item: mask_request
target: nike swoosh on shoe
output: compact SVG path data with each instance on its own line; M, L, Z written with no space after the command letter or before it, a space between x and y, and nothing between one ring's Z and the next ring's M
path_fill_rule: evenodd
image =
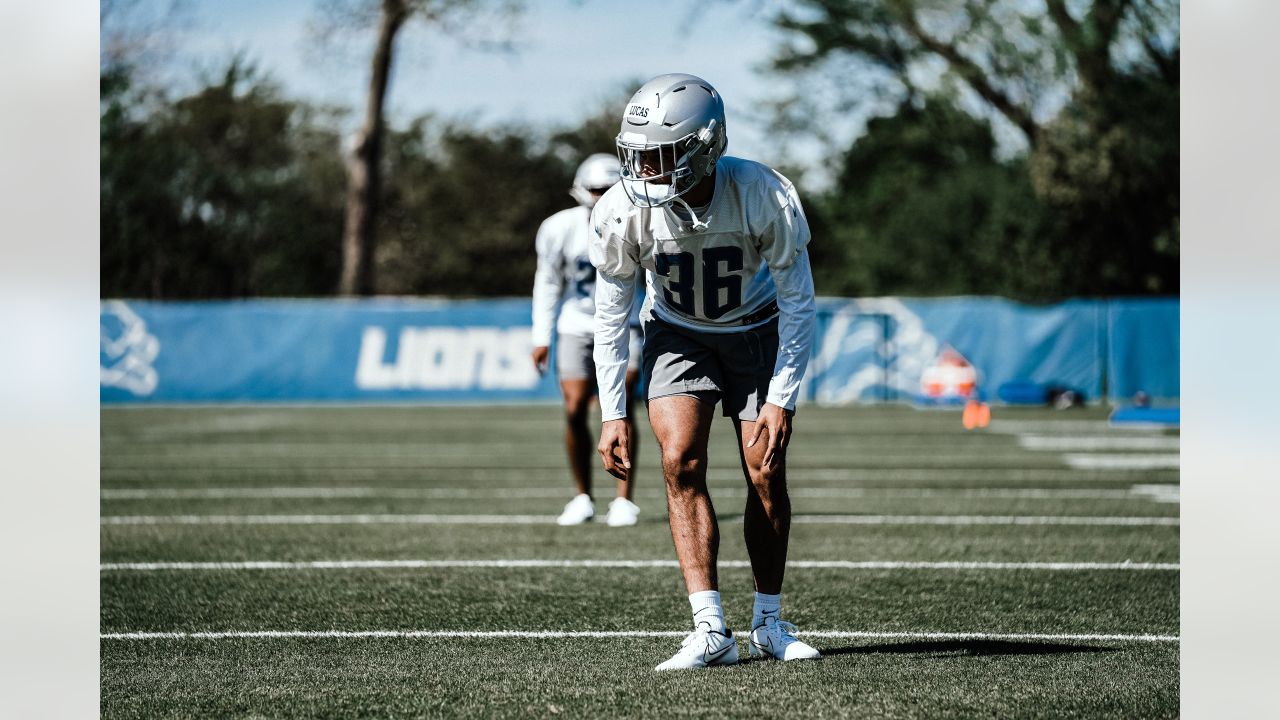
M733 647L732 643L726 645L713 655L707 655L707 648L704 648L703 655L703 662L708 665L723 656Z

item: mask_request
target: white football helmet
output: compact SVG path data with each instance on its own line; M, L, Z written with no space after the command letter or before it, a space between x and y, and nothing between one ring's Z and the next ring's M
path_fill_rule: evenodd
M720 94L705 80L689 74L665 74L648 81L633 96L627 105L616 142L621 163L621 181L630 200L640 207L658 207L677 200L713 172L717 161L723 154L727 144L724 105Z
M617 157L604 153L597 153L589 156L579 166L575 174L573 186L569 192L582 206L591 209L597 201L593 195L591 191L602 192L618 182L620 175L620 163Z

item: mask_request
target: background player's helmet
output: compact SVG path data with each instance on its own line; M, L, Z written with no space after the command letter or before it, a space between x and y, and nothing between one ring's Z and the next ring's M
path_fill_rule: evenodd
M727 144L724 105L720 94L705 80L688 74L665 74L648 81L631 98L624 113L617 142L622 182L628 196L636 206L655 207L669 203L687 192L713 171Z
M569 192L582 206L589 208L594 206L596 198L592 196L592 191L602 192L618 182L620 175L620 164L617 157L604 153L597 153L589 156L580 164L575 174L573 185Z

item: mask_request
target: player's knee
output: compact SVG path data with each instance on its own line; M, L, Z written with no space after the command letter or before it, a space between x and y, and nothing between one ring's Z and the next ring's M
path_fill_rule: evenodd
M664 449L662 456L663 473L669 484L683 484L702 479L705 473L705 460L691 451L668 451Z
M566 421L569 425L576 428L585 427L589 419L590 393L565 393L564 406Z
M566 424L573 429L585 429L587 425L589 418L587 403L566 404L565 411Z
M782 465L775 465L753 468L749 474L750 482L758 495L771 496L785 492L786 487L785 472Z

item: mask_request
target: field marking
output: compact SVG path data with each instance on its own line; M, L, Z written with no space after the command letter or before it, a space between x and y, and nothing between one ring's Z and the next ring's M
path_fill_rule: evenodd
M101 563L100 572L287 570L408 569L467 568L679 568L677 560L545 560L503 559L499 560L338 560L314 561L166 562ZM792 560L787 563L789 568L867 570L1012 570L1079 571L1113 570L1124 571L1180 571L1180 563L1114 562L991 562L969 561L834 561ZM720 568L750 568L750 561L719 561Z
M1180 446L1180 438L1158 435L1117 435L1068 435L1056 436L1019 434L1018 441L1020 446L1029 450L1052 451L1144 450L1149 451L1177 451Z
M449 499L564 498L572 494L563 487L456 487L424 488L348 487L193 488L102 489L100 495L101 500L262 499ZM1171 492L1161 490L1160 484L1146 484L1127 489L1069 488L791 488L789 492L792 498L859 498L914 499L936 498L1130 500L1177 502L1178 488L1174 485ZM711 492L717 495L746 496L746 487L730 487L712 487ZM636 493L641 497L660 498L665 496L662 490L651 488Z
M791 483L807 481L959 481L982 482L998 477L1005 481L1065 482L1114 482L1121 473L1113 471L1100 472L1094 477L1082 476L1081 471L1062 468L999 468L985 469L963 468L857 468L818 466L788 468L788 478ZM342 477L348 479L380 479L393 472L421 476L427 471L422 467L343 467L271 468L272 473L287 471L293 475L309 477ZM102 467L99 472L104 476L125 476L162 474L167 477L195 474L206 476L224 474L242 475L248 470L257 471L261 468L227 467L188 467L155 468L144 467ZM510 468L483 468L473 466L464 468L451 468L453 477L508 477ZM541 481L566 478L564 466L521 467L521 476L528 478L536 476ZM708 471L708 480L742 481L742 472L739 468L711 467ZM642 465L639 470L646 473L647 467Z
M1056 525L1079 526L1176 526L1180 524L1179 518L1159 516L1150 517L1114 516L1012 516L952 515L793 515L792 522L796 524L917 525Z
M105 469L168 472L195 465L203 471L215 463L239 471L267 471L333 469L355 470L392 468L396 469L450 471L480 468L506 472L543 471L565 471L565 459L548 454L504 453L501 447L486 447L455 454L400 451L357 453L311 453L268 455L245 453L214 454L182 452L163 454L140 454L105 450L101 466ZM881 452L873 445L847 452L817 452L810 450L798 455L805 462L789 469L802 470L808 468L876 471L918 466L923 457L934 462L930 467L942 470L961 469L996 471L1021 469L1026 466L1026 450L1018 448L998 448L957 445L944 447L923 444L915 448L893 448L894 452ZM736 450L727 447L722 450L728 459L736 460ZM640 469L656 466L650 459Z
M1115 431L1157 432L1162 433L1170 430L1175 432L1180 431L1180 422L1165 423L1161 422L1131 421L1126 420L1121 422L1112 421L1108 421L1108 429Z
M430 514L276 514L272 515L170 515L104 516L100 517L100 525L272 525L385 524L529 525L552 524L556 517L552 515L454 515ZM1048 516L922 515L817 515L797 514L792 517L793 524L918 525L1053 525L1086 526L1175 526L1181 524L1178 517L1156 516ZM721 518L722 523L742 523L741 517Z
M1077 470L1147 470L1180 469L1180 454L1109 454L1069 453L1062 456L1068 466Z
M1073 432L1082 433L1091 432L1105 432L1110 428L1107 419L1063 419L1041 420L1013 420L995 418L989 424L990 431L1003 434Z
M1180 486L1176 484L1139 484L1131 486L1130 492L1139 495L1145 496L1154 501L1164 503L1180 503Z
M511 525L546 524L554 523L556 515L479 515L405 514L353 514L333 515L297 514L293 515L180 515L158 516L102 516L99 523L103 525L145 525L168 524L200 525L353 524L488 524Z
M251 639L364 639L368 638L443 639L484 639L525 638L532 639L675 638L687 636L688 631L536 631L514 630L480 631L421 630L309 631L284 630L256 631L138 632L99 633L102 640L141 640L164 639L184 640ZM1179 643L1179 635L1142 634L1069 634L909 631L889 632L846 630L797 631L798 636L829 639L898 639L965 640L1052 641L1134 642Z

